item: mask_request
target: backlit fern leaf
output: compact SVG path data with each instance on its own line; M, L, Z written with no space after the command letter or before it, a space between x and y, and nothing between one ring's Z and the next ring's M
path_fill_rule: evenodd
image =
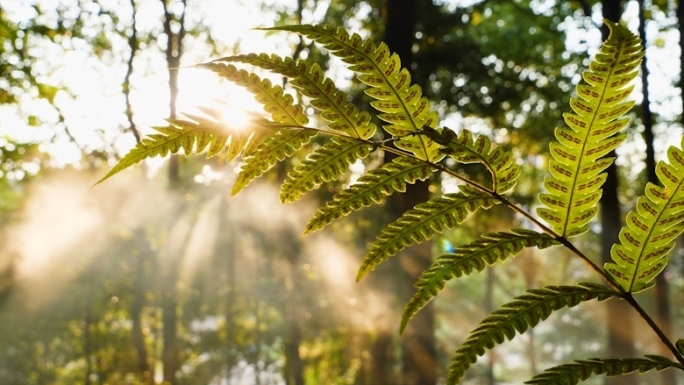
M613 246L611 250L611 256L614 262L606 263L605 269L626 292L639 292L653 286L653 278L664 269L668 261L666 255L674 248L676 239L684 230L684 151L673 146L668 149L669 164L662 161L657 164L656 173L663 187L648 183L645 189L645 195L639 198L635 208L626 216L626 225L619 234L620 243ZM680 145L684 148L684 136Z
M384 42L377 46L371 41L362 39L358 34L349 35L344 29L327 26L298 25L269 28L267 30L278 30L295 32L307 37L322 45L333 54L349 65L349 69L357 74L359 80L370 87L365 92L376 100L370 104L380 112L378 117L389 124L382 127L395 138L402 138L394 142L397 147L412 152L420 159L435 162L444 156L438 152L439 145L423 135L417 135L425 126L434 127L438 121L438 116L434 111L430 111L430 103L422 94L420 87L412 84L409 71L401 67L398 54L392 54Z
M282 87L271 84L270 80L260 78L256 75L243 70L238 70L235 66L218 63L206 63L199 66L209 69L237 85L245 88L256 96L255 98L271 116L274 122L297 127L305 126L309 120L302 110L301 106L294 104L292 96L283 93ZM316 134L314 130L291 129L282 129L276 134L263 141L245 160L231 193L235 195L245 187L254 179L258 177L279 162L290 156L310 140Z
M529 327L533 327L541 321L546 319L555 311L565 307L574 307L580 303L594 299L602 301L620 294L601 285L590 283L580 283L581 286L549 286L542 289L527 290L527 294L515 298L513 302L507 303L484 319L465 341L462 347L457 350L450 366L446 384L453 385L457 384L471 365L477 361L477 357L485 354L486 349L491 349L497 344L503 343L506 339L511 340L516 334L525 332Z
M583 72L583 77L587 84L577 85L578 98L572 98L570 104L575 113L564 113L564 119L570 128L556 128L555 135L558 141L550 144L551 159L548 165L552 176L545 180L545 187L549 193L540 195L540 201L547 207L538 209L538 215L551 225L556 233L567 238L583 233L588 229L588 223L596 214L598 210L597 204L601 195L601 187L605 180L605 173L601 172L612 163L613 158L601 158L619 145L625 138L625 134L617 134L628 122L628 118L618 119L632 108L634 101L624 101L632 92L634 86L627 86L638 74L639 65L644 54L640 46L640 40L624 27L606 22L611 31L610 36L590 65L590 71Z
M400 218L386 227L373 243L363 261L357 276L358 281L382 262L393 256L406 247L430 239L434 234L454 227L465 220L468 214L476 211L481 208L486 209L499 202L495 200L489 195L467 185L462 185L459 193L445 195L417 205L403 214Z
M170 126L160 127L153 127L159 134L152 134L145 138L132 149L100 180L96 184L100 183L123 170L145 159L157 156L165 156L169 154L176 154L182 148L188 156L194 152L199 153L208 148L207 158L217 155L222 150L229 139L236 141L241 139L234 139L227 127L218 123L204 120L200 123L196 123L182 120L168 120Z
M610 377L624 375L637 371L643 373L653 370L660 371L669 368L675 368L684 369L679 363L673 362L664 357L655 355L646 355L645 358L603 359L596 358L585 360L578 360L571 364L566 364L550 368L525 383L526 384L541 385L575 385L587 379L593 375L600 375L605 374Z
M458 163L480 163L487 167L493 177L492 190L498 193L505 192L514 186L521 171L519 166L515 162L514 156L510 151L506 151L497 146L493 148L490 140L486 136L481 135L474 139L473 134L466 129L462 129L458 135L453 131L447 128L441 129L435 129L428 127L424 127L425 134L436 142L443 146L440 151L448 155Z
M401 322L400 331L402 333L413 316L442 290L450 279L470 274L474 271L481 272L487 265L491 266L497 262L506 260L510 256L516 256L523 248L536 247L543 249L559 243L546 234L523 229L512 229L511 232L484 233L481 238L475 241L457 248L454 253L446 254L437 258L429 269L423 272L415 286L418 290L405 307Z
M379 168L368 172L359 178L355 184L348 189L340 192L324 206L319 208L306 227L305 234L316 231L324 227L336 219L348 214L352 211L360 209L382 201L384 197L392 194L396 191L405 192L407 183L410 184L427 179L436 169L426 163L406 157L398 157L389 162L384 164Z
M280 195L281 202L293 202L299 199L302 195L311 190L318 184L331 181L348 171L349 165L368 156L372 148L372 143L346 138L333 138L332 140L311 154L289 174L281 188Z
M375 126L371 121L371 115L367 112L359 112L355 105L347 102L347 96L336 88L333 82L325 76L320 66L315 63L310 66L302 60L296 62L291 58L287 57L283 59L276 55L257 54L248 54L228 57L216 60L222 62L238 62L250 64L285 76L292 79L290 83L305 96L311 98L311 105L321 111L321 116L329 123L328 127L333 130L343 132L349 136L364 139L370 138L375 132Z

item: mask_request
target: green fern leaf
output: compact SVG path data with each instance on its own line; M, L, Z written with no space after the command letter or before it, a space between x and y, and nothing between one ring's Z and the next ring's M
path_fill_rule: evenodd
M533 327L541 321L546 319L555 311L565 307L573 307L583 302L595 299L602 301L618 295L619 293L600 285L592 283L580 283L581 286L550 286L540 289L528 290L526 295L516 297L513 302L508 303L492 313L473 331L452 359L447 379L447 384L456 385L469 367L477 361L477 357L483 355L486 349L490 349L506 340L511 340L516 334L525 332L529 327Z
M181 120L168 120L170 126L160 127L153 127L159 134L153 134L145 138L124 156L96 185L127 168L145 159L158 156L165 156L170 153L175 155L182 148L185 154L199 153L208 148L207 159L216 155L225 147L227 140L244 144L245 139L240 139L236 129L233 134L222 124L203 119L201 123L197 123Z
M281 202L293 202L299 199L302 195L311 190L318 184L331 181L348 171L349 165L354 163L358 159L363 159L369 155L373 146L369 142L343 138L333 138L331 141L310 155L290 173L281 188L280 196Z
M611 250L611 256L614 262L605 263L605 269L625 291L632 293L640 292L654 285L653 279L664 269L668 261L666 255L674 248L676 239L684 230L684 151L673 146L668 149L668 163L660 161L655 169L658 177L664 188L648 182L645 191L645 195L639 198L635 208L626 216L626 225L619 234L620 243L613 246ZM684 148L684 136L680 145Z
M439 129L435 129L428 127L424 127L424 133L433 140L443 146L440 151L448 155L458 163L480 163L487 167L493 177L492 190L498 193L502 193L510 189L514 186L521 171L520 167L516 164L514 155L509 151L505 151L498 147L493 148L490 140L486 136L481 135L474 139L472 133L466 129L462 129L458 135L453 131L447 128Z
M371 121L371 115L366 112L359 112L355 105L347 102L347 96L336 88L333 82L325 76L323 71L319 65L315 63L309 67L304 61L295 61L288 57L283 59L276 55L253 54L228 57L219 59L214 62L238 62L250 64L285 76L292 79L291 84L300 91L302 95L311 98L311 105L321 111L321 116L329 123L328 127L333 130L343 132L352 137L364 139L370 138L375 132L375 126Z
M274 136L270 138L260 145L251 156L245 159L240 172L231 191L231 195L235 195L243 189L253 180L261 175L272 167L278 162L292 156L294 152L309 142L312 137L316 135L315 131L307 130L281 130Z
M517 255L523 248L536 247L543 249L559 243L546 234L523 229L512 229L510 233L502 232L483 234L481 238L466 245L458 247L454 253L443 255L437 258L430 268L424 272L414 286L418 289L417 293L411 298L405 307L401 322L400 333L403 333L406 326L413 316L439 293L445 286L448 280L470 274L474 271L481 272L487 265L491 266L498 261L505 261L508 257Z
M300 105L294 105L292 95L284 94L282 87L271 84L270 80L260 78L255 74L242 70L238 70L235 66L218 63L206 63L198 66L209 69L226 79L254 94L256 101L263 105L264 110L270 114L275 123L293 127L303 127L309 122ZM237 194L254 179L260 176L274 166L277 162L293 155L294 152L310 141L316 134L314 130L287 128L279 131L274 135L263 139L259 145L249 151L250 156L246 157L231 193L233 195Z
M300 25L269 28L266 30L277 30L295 32L307 37L320 44L344 62L350 65L349 69L358 74L358 79L370 87L365 93L377 100L370 104L381 113L377 116L388 124L383 128L394 137L399 139L394 142L397 147L411 152L421 159L435 163L444 156L438 151L439 145L423 135L417 135L425 126L434 127L438 121L438 115L430 109L429 101L424 97L419 86L411 84L411 79L408 70L402 68L397 54L392 54L384 42L377 46L371 41L362 39L358 34L349 35L344 29L327 26Z
M365 257L357 276L357 280L361 279L378 265L408 246L430 239L434 234L454 227L465 220L468 214L476 211L481 208L486 209L499 202L489 195L467 185L462 185L459 193L454 194L448 194L417 205L403 214L399 219L387 226L371 245L368 253Z
M625 138L625 134L616 134L629 122L628 118L618 119L632 108L634 101L624 101L632 92L634 86L627 86L638 74L639 65L644 54L640 46L640 39L625 28L606 21L611 33L590 65L590 71L583 72L583 78L589 84L576 86L579 98L572 98L570 104L575 113L564 113L564 119L570 128L556 128L555 135L558 141L550 144L551 157L549 164L551 176L545 180L545 187L549 193L540 195L541 202L547 207L538 209L538 215L551 225L556 233L567 238L575 236L587 231L589 222L597 213L597 204L601 195L601 187L605 180L605 173L601 172L612 163L613 159L601 157L616 148Z
M381 203L385 196L389 196L396 191L405 192L407 183L412 184L419 180L424 181L437 169L425 163L408 157L398 157L389 162L384 164L379 168L368 172L357 180L357 184L353 184L350 188L339 193L329 202L324 206L320 208L306 226L305 235L323 228L334 220L346 215L352 211L367 207L375 203Z
M673 368L684 369L681 365L664 357L655 355L646 355L645 358L603 359L596 358L585 360L578 360L571 364L565 364L548 369L525 383L537 385L575 385L582 381L587 380L590 376L605 374L609 377L624 375L637 371L640 373L645 373L654 369L660 371L669 368Z

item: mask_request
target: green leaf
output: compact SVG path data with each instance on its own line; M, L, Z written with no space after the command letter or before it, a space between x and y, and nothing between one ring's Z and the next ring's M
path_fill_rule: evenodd
M454 253L443 255L437 258L430 268L424 272L414 286L418 289L417 293L412 297L405 307L400 328L400 334L404 331L405 327L415 314L439 293L450 279L470 274L474 271L481 272L487 265L491 266L499 261L504 261L510 256L514 256L521 252L523 248L536 247L543 249L559 243L546 234L523 229L512 229L511 232L484 233L481 238L475 241L457 248Z
M656 167L657 176L663 187L647 183L644 196L638 198L636 206L626 217L626 225L619 234L620 243L613 246L611 250L611 256L614 262L607 262L604 268L625 291L632 293L640 292L654 285L653 279L665 268L668 261L666 255L674 248L676 239L684 230L684 151L673 146L667 151L669 164L663 161L659 162ZM684 136L680 145L684 148Z
M654 369L660 371L669 368L673 368L684 369L680 364L671 361L667 358L655 355L647 355L643 358L605 359L596 358L585 360L578 360L571 364L565 364L548 369L544 372L536 376L524 384L545 385L574 385L582 381L586 380L593 375L598 375L605 374L609 377L624 375L637 371L640 373L645 373Z
M293 202L299 199L302 195L311 190L318 184L332 181L348 171L350 165L355 163L357 159L362 159L368 156L373 146L369 142L345 138L333 138L332 140L311 154L289 174L281 188L280 196L281 202Z
M274 122L292 128L286 128L279 131L275 135L261 138L260 144L250 149L232 190L230 194L235 195L248 185L251 181L260 176L271 168L278 162L292 156L294 152L310 141L312 137L316 135L315 131L295 128L304 126L309 122L300 105L295 105L291 95L283 93L282 87L272 84L270 80L260 78L256 75L243 70L238 70L235 66L218 63L206 63L198 66L209 69L226 79L254 94L256 101L263 105L264 110L271 115Z
M467 185L462 185L459 193L445 195L417 205L403 214L400 218L386 227L371 245L368 253L365 257L357 276L357 280L361 279L378 265L410 245L430 239L435 233L450 229L465 220L468 214L476 211L481 208L486 209L499 202L489 195Z
M425 126L432 127L436 126L438 119L436 112L430 110L430 103L422 94L420 87L416 85L411 85L411 78L407 69L401 67L398 54L392 54L384 42L377 46L370 40L364 40L357 34L349 35L344 29L327 26L298 25L269 28L265 30L278 30L295 32L309 38L325 47L330 53L350 65L349 69L357 74L359 80L370 87L365 93L377 100L370 104L380 112L378 117L389 124L382 127L395 138L402 138L394 142L397 147L411 152L421 159L436 162L444 156L438 151L439 145L425 136L417 135Z
M342 132L352 137L364 139L370 138L375 132L375 124L371 123L371 115L367 112L359 112L355 105L347 102L347 95L336 88L333 82L325 76L323 71L319 65L315 63L309 67L304 61L295 61L291 58L287 57L283 59L276 55L258 54L251 54L227 57L216 60L213 62L238 62L250 64L287 77L293 80L289 82L303 95L311 98L310 104L321 111L321 117L327 121L329 129Z
M191 122L182 120L168 120L170 126L160 127L153 127L159 134L153 134L145 138L132 149L101 179L95 185L101 183L112 176L133 165L145 159L158 156L165 156L170 153L175 155L182 148L186 156L194 153L199 153L208 148L207 158L217 155L224 147L228 140L240 146L244 145L246 139L240 137L240 130L229 130L225 124L203 119L200 123Z
M602 185L606 179L604 171L612 162L613 158L601 158L617 147L624 139L626 135L617 133L629 122L628 118L618 119L631 109L634 101L625 101L632 92L634 86L628 86L636 76L644 53L640 45L640 39L632 34L627 28L605 21L612 32L590 65L590 70L583 73L583 77L587 84L581 84L576 87L579 98L572 98L570 104L575 113L564 113L564 119L570 128L557 128L555 134L557 141L550 144L551 157L549 165L551 175L544 184L548 194L540 194L540 202L548 207L537 209L538 215L551 225L556 233L567 238L576 236L587 231L589 221L597 214Z
M676 343L676 348L680 354L684 354L684 339L679 339Z
M491 349L497 344L503 343L506 339L511 340L516 334L525 332L529 327L533 327L550 316L555 311L565 307L573 307L583 302L595 299L602 301L621 294L601 285L590 283L580 283L579 286L549 286L542 289L536 289L528 290L526 295L516 297L513 302L508 303L492 313L473 331L452 359L447 379L447 384L456 385L471 365L477 361L477 357L485 354L486 349Z
M498 147L493 148L490 140L486 136L481 135L474 139L472 133L466 129L462 129L458 135L449 128L435 129L428 127L424 127L424 133L433 140L443 146L440 151L448 155L457 162L465 164L470 163L480 163L487 167L492 176L492 190L498 193L502 193L512 188L515 184L521 172L520 168L515 162L514 155L509 151L505 151Z
M252 155L245 159L232 190L230 195L235 195L248 185L251 181L260 176L271 168L278 162L292 156L294 152L309 142L312 137L316 135L316 131L306 130L292 130L282 130L259 146Z
M319 208L313 217L306 226L305 235L323 228L334 220L346 215L355 210L382 202L385 196L389 196L396 191L405 192L407 183L412 184L419 180L424 181L437 169L423 162L407 157L398 157L389 162L384 164L379 168L368 172L357 180L357 184L352 185L349 189L340 192L324 206Z

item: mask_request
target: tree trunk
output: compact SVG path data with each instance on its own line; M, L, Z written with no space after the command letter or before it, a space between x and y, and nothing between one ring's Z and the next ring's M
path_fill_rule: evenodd
M138 369L144 384L153 384L153 377L148 360L142 324L142 317L145 301L145 286L146 276L145 272L146 268L145 263L147 259L146 255L147 251L137 254L137 261L136 276L133 285L133 302L131 310L132 326L132 337L137 356ZM137 230L134 240L144 240L144 234L142 230Z
M165 268L169 269L163 277L162 289L163 339L162 361L163 365L163 380L171 385L177 385L176 373L179 369L179 351L177 333L177 327L178 317L177 313L178 301L178 295L176 285L177 281L179 256L175 255L174 250L169 250L173 255ZM169 77L169 89L170 93L169 108L169 118L176 119L176 103L179 91L178 84L178 71L183 50L183 40L185 33L185 24L186 0L181 0L183 8L178 18L169 10L169 0L160 0L163 6L163 29L167 39L167 45L165 53ZM170 187L177 187L180 182L177 156L171 156L169 163L168 176ZM179 23L179 32L174 32L171 26L174 21Z
M601 254L603 263L611 261L610 250L613 245L619 241L618 235L622 226L618 195L618 180L617 167L614 163L606 169L607 176L600 202L602 231L601 236ZM608 328L607 355L612 358L623 357L635 357L634 338L633 316L631 307L625 301L613 300L607 302L607 322ZM618 22L622 12L620 0L602 0L604 18L614 22ZM606 385L637 385L637 376L622 376L620 377L606 377ZM608 37L607 28L603 27L603 34L604 40ZM607 156L615 158L615 152L611 151Z
M290 277L291 286L287 288L288 296L286 308L286 326L288 335L285 344L286 366L286 371L287 375L286 380L286 385L304 385L303 373L304 363L300 355L299 350L302 339L302 328L300 322L303 312L301 308L300 288L301 284L301 276L298 270L298 260L299 252L298 247L290 247L287 256L289 261ZM291 236L288 233L286 237ZM293 242L291 238L289 242Z
M434 334L434 306L430 302L414 317L405 330L402 347L403 355L403 385L429 385L437 383L437 364ZM384 40L390 50L397 53L401 60L402 66L411 70L416 6L415 0L387 0L385 12L386 20ZM432 261L431 254L431 241L419 245L413 246L400 254L399 259L403 276L401 280L400 297L405 304L410 298L412 284L417 281L421 273L429 267ZM419 182L414 185L409 185L405 194L395 194L388 198L388 210L392 219L397 218L404 212L418 204L429 199L430 195L428 188L429 183ZM393 158L392 154L386 154L385 161L389 161Z
M486 289L484 301L484 311L488 316L493 310L493 291L495 279L494 270L489 267L486 271ZM487 370L486 377L487 375L486 385L495 385L494 368L495 360L495 356L494 349L487 349Z
M648 78L649 73L647 65L647 56L642 59L641 71L643 99L641 107L642 113L642 121L644 125L644 138L646 145L646 161L647 181L654 184L659 184L656 172L656 166L653 143L654 141L652 112L650 109L649 85ZM671 311L669 301L669 284L665 277L666 266L665 270L656 276L654 291L657 320L662 330L667 336L671 336ZM639 0L639 34L645 47L646 44L644 0ZM660 373L661 383L667 385L675 383L675 372L671 370L667 370ZM662 344L660 354L666 356L670 356L670 351Z

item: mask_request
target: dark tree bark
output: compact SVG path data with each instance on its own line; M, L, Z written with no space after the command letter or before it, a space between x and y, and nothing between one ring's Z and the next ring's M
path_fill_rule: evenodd
M145 303L146 277L145 273L147 256L145 251L138 253L137 258L136 276L133 285L133 302L131 310L132 326L132 336L133 342L137 355L138 370L145 384L153 384L153 379L152 372L148 361L148 357L145 344L142 323L142 316ZM144 232L141 230L137 230L135 240L144 240Z
M641 116L644 127L644 132L643 134L646 145L646 161L647 181L654 184L659 184L656 172L656 164L654 154L653 114L650 108L649 83L648 79L649 73L647 65L647 57L644 56L641 66L641 71L643 99L641 107ZM662 330L667 336L671 336L671 311L669 301L669 284L665 277L665 270L656 277L654 291L657 319ZM645 47L646 44L644 0L639 0L639 18L640 22L638 31ZM669 370L660 372L661 384L666 385L675 383L675 371ZM668 356L672 353L663 344L660 354Z
M603 263L611 261L610 250L613 245L619 241L618 235L622 226L621 219L621 214L618 197L618 180L617 167L614 162L606 171L607 176L600 202L602 231L601 236L601 254ZM607 320L608 330L607 353L608 357L635 357L635 349L633 344L634 336L633 316L631 307L624 301L613 300L607 302ZM622 12L621 2L617 0L603 0L603 17L614 22L618 22ZM620 377L606 377L606 385L637 385L637 376L622 376ZM604 41L608 35L607 29L604 25L603 30ZM607 156L615 158L615 152L611 151Z
M162 286L163 340L162 360L163 364L163 380L171 385L178 385L176 374L180 367L177 327L178 318L177 314L178 296L176 285L178 274L178 264L175 260L166 266L167 271L162 278ZM170 0L160 0L163 6L163 30L167 40L167 46L165 52L169 77L170 98L169 103L169 118L176 119L176 103L179 91L178 84L178 72L183 50L182 44L185 33L185 26L186 0L181 0L183 8L181 13L178 17L172 13L169 7ZM168 176L169 184L172 188L180 185L178 156L171 156L169 162ZM179 32L174 32L172 28L172 22L179 22Z
M286 371L287 375L285 379L287 385L304 385L303 372L304 366L304 362L301 357L299 351L302 339L302 326L300 321L303 317L304 312L302 308L301 289L303 278L299 269L299 257L301 253L300 243L297 240L296 235L288 232L281 235L281 245L283 245L284 254L288 261L290 286L287 289L287 300L285 312L286 326L288 335L285 344Z
M430 303L419 312L405 330L402 347L403 353L403 385L429 385L437 383L437 364L434 334L434 306ZM390 50L397 53L401 60L402 66L411 70L411 65L413 61L412 46L414 39L414 33L416 6L416 0L387 0L385 12L386 18L384 40ZM403 276L400 281L402 286L399 290L402 294L400 298L405 302L409 300L412 294L410 290L411 286L431 264L431 242L426 242L419 245L413 246L400 254L399 259ZM429 199L430 193L428 189L429 183L420 182L413 185L409 185L405 194L395 194L388 198L388 210L392 219L398 218L402 213L420 203ZM390 154L386 154L385 161L389 161L394 157ZM379 336L378 341L386 341L385 337Z
M486 272L487 276L486 283L486 289L484 301L484 310L486 314L490 314L493 310L493 290L495 281L495 277L493 269L487 269ZM489 349L487 352L487 379L486 385L495 385L496 381L495 380L494 374L495 354L493 349Z

